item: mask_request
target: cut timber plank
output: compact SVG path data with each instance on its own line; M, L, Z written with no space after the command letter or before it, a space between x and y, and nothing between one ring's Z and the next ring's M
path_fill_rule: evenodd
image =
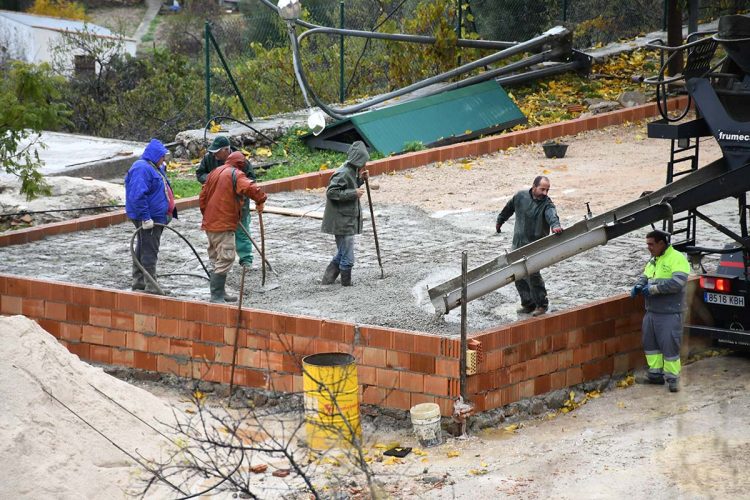
M322 220L323 218L323 211L312 211L279 207L264 206L264 213L267 213L281 215L296 217L304 217ZM251 210L255 211L255 207L252 205Z

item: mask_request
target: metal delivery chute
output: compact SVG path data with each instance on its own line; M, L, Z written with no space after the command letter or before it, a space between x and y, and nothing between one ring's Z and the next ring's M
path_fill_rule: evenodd
M750 190L750 164L734 169L722 158L646 196L600 215L579 222L569 227L561 234L548 236L510 252L468 272L467 302L473 300L547 267L597 246L606 244L610 240L658 221L671 220L673 214L696 208L732 196L737 196ZM437 313L447 313L460 305L461 293L461 275L427 290Z

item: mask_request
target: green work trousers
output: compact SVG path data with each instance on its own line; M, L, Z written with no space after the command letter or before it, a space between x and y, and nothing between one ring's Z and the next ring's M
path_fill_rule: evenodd
M238 224L235 234L235 238L236 252L239 257L240 265L250 266L253 261L253 253L252 244L248 236ZM246 200L242 207L240 223L250 232L250 215L249 204Z

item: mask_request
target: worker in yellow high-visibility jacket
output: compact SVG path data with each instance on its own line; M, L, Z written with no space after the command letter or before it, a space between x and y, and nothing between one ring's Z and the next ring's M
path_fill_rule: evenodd
M647 247L652 257L630 293L633 298L639 294L644 295L646 313L642 321L643 346L648 367L647 375L636 377L636 382L641 383L662 385L667 382L670 392L678 392L681 367L680 356L686 288L690 267L686 257L671 246L669 241L670 235L666 232L655 230L646 235Z

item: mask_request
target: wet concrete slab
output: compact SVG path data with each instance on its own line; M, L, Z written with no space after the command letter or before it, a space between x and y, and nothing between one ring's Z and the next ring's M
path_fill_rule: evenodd
M460 332L460 317L458 308L446 316L436 316L426 289L459 274L462 250L468 250L469 268L482 264L510 248L512 234L511 227L499 235L494 232L495 211L458 211L432 214L415 207L400 205L378 205L375 212L385 278L381 278L370 224L365 222L364 233L356 240L356 262L353 272L354 287L320 285L320 278L335 249L334 237L320 233L320 220L264 214L267 255L278 275L267 272L267 287L261 287L261 269L254 269L247 275L244 303L246 307L389 327L453 335ZM131 268L129 247L134 227L128 223L107 228L50 237L36 243L2 248L3 271L8 273L120 289L129 289ZM648 259L644 237L648 227L541 271L548 288L551 311L562 310L614 295L627 293ZM512 284L471 302L468 308L468 325L471 332L518 320L518 295ZM158 274L204 274L200 264L188 245L169 231L165 231L159 258ZM209 300L208 280L197 276L160 276L160 282L178 297L195 300ZM200 229L200 211L185 210L170 226L185 236L206 264L207 239ZM321 210L325 200L319 193L297 192L270 195L269 204L308 211ZM736 202L725 200L705 208L704 212L733 227L737 224ZM700 224L698 231L703 245L722 246L727 238L710 228ZM237 291L240 280L240 268L236 264L228 279L228 288ZM253 214L251 232L259 242L258 219ZM259 267L260 259L256 252L255 267Z

